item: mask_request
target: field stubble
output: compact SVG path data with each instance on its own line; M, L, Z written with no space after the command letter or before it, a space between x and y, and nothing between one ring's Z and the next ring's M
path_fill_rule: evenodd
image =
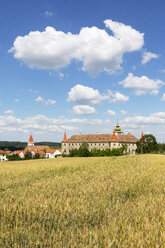
M161 155L141 155L137 156L110 157L92 158L62 158L46 160L7 162L0 164L0 247L6 248L11 247L15 248L22 247L40 247L44 248L49 247L73 247L77 248L82 247L107 247L111 248L152 247L165 247L165 156Z

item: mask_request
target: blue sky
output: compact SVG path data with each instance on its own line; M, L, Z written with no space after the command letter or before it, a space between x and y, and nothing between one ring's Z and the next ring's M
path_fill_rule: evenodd
M0 81L1 85L0 104L0 140L17 140L26 141L32 132L35 141L61 141L65 130L68 137L76 133L111 133L118 119L124 133L130 132L139 138L142 130L145 133L153 133L160 142L165 142L165 31L164 24L165 2L161 0L124 0L102 0L88 1L84 0L30 1L7 1L0 1Z

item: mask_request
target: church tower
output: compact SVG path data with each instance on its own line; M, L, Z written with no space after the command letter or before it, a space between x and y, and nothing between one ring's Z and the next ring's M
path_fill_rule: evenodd
M117 122L115 130L114 128L115 134L123 134L123 132L121 130L119 123Z
M31 134L28 142L28 146L34 146L34 141L32 136Z

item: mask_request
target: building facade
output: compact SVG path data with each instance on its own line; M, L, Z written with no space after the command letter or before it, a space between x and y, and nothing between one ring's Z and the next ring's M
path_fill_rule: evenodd
M71 138L67 139L66 134L65 132L64 134L64 138L61 144L62 153L68 155L72 149L79 149L81 145L85 142L88 143L89 147L89 151L90 151L95 148L98 149L102 150L109 149L111 150L115 148L121 148L123 144L127 144L127 153L130 154L135 154L137 146L136 147L137 138L129 133L124 135L118 123L118 121L115 130L114 128L113 134L84 134L72 135Z

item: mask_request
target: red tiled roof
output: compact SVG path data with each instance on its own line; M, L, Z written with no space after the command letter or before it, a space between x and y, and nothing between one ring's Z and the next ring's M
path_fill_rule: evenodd
M59 149L48 149L47 148L46 153L53 153L57 150Z
M110 142L115 141L114 139L113 141L113 135L111 134L91 134L83 135L85 134L81 134L79 135L72 135L70 139L67 139L67 142L70 143L86 142L89 143L91 142L92 143ZM137 138L134 136L130 134L124 135L126 134L118 134L114 136L116 136L116 142L120 142L127 143L132 142L130 143L135 143L137 142Z
M39 151L37 152L41 155L45 155L47 154L43 151Z
M40 146L35 145L33 146L29 146L27 145L24 150L25 151L39 151L45 149L49 149L49 146L44 146L40 145Z
M6 151L0 150L0 154L6 154Z

